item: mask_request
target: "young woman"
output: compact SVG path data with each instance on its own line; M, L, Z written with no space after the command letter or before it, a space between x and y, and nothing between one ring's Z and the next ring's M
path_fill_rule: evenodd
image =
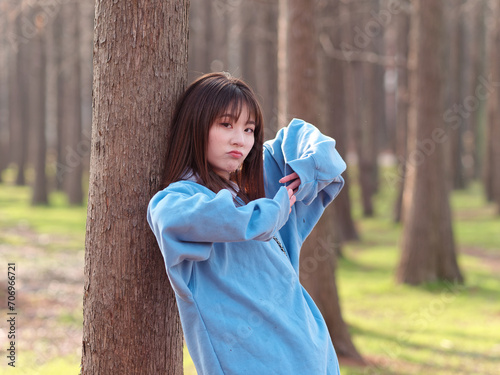
M339 374L338 362L325 321L309 295L299 282L299 254L302 243L318 221L325 207L336 197L343 185L341 174L347 167L335 149L335 141L319 132L312 124L296 119L278 132L274 140L263 143L263 122L260 107L251 89L242 81L220 72L203 76L190 85L179 101L174 114L165 163L164 188L153 197L148 208L148 221L156 237L165 261L167 274L175 293L186 343L199 375L240 374L259 374L308 375Z

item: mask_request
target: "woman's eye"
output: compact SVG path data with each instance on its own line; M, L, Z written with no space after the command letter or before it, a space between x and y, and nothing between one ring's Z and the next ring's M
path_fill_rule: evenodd
M220 123L220 125L227 128L231 127L231 124L229 123Z
M248 128L244 130L249 133L253 133L254 131L254 129L252 128Z

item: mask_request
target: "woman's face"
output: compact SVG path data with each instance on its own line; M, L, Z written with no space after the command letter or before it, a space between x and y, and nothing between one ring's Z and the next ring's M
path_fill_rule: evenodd
M255 121L254 117L249 115L247 106L243 105L239 119L232 116L230 111L228 111L218 118L211 126L209 132L207 151L207 159L214 172L225 179L229 179L229 175L240 167L254 145L254 139Z

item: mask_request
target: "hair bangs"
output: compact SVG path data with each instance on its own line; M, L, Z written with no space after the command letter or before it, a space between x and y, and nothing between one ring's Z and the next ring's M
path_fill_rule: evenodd
M248 111L248 120L255 121L254 138L254 145L239 169L230 176L231 180L237 183L240 189L238 195L246 202L265 196L263 177L263 120L261 108L253 91L245 82L226 73L209 73L195 80L181 96L174 112L165 160L165 165L163 181L166 186L183 178L186 172L190 170L198 175L204 185L215 192L225 188L231 188L231 185L211 169L206 159L207 141L210 128L221 116L230 115L236 122L240 117L245 107Z

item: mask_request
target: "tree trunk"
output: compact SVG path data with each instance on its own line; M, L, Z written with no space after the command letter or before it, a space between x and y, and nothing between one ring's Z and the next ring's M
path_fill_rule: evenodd
M475 90L479 82L480 72L480 60L483 56L481 52L481 39L480 41L482 18L482 0L475 0L465 5L467 10L464 19L464 53L462 97L462 104L467 112L464 131L462 135L463 153L461 158L465 185L465 187L477 176L476 172L478 164L477 140L478 132L478 125L481 101L477 98Z
M463 150L463 135L465 131L468 113L463 111L464 89L464 80L462 74L464 70L464 63L469 51L465 51L465 32L463 23L465 18L461 11L463 0L457 0L450 6L448 2L448 9L451 13L452 30L451 31L451 41L450 66L450 87L451 99L450 106L445 109L453 112L445 112L445 116L449 113L455 114L458 124L448 120L452 117L445 117L445 119L450 125L451 130L449 165L448 169L452 188L457 189L461 189L465 188L465 178L462 160Z
M317 22L319 30L318 38L320 43L319 52L319 82L318 86L320 89L319 100L321 116L317 125L337 141L337 149L342 157L346 158L348 138L346 99L345 91L337 88L343 88L345 84L344 75L349 68L347 63L335 57L335 50L339 50L342 40L342 33L340 6L339 0L329 0L317 8ZM348 175L349 171L345 171L343 175L345 182L344 188L332 204L335 218L333 225L337 226L341 242L353 240L359 240L359 235L352 217L349 190L350 185Z
M301 253L300 269L301 281L319 307L323 315L331 333L333 343L340 355L360 360L360 356L353 345L346 326L342 318L335 279L336 247L340 246L339 234L333 220L333 211L327 209L324 213L322 218L304 244ZM287 6L287 17L288 21L287 36L287 106L290 112L288 117L298 117L319 126L318 86L317 65L318 48L314 18L316 5L314 0L289 0ZM324 250L318 253L318 243ZM321 259L316 259L321 252Z
M55 117L56 139L56 147L55 147L57 162L56 177L55 186L57 190L62 191L66 174L67 162L65 159L65 153L64 148L65 144L64 135L64 110L63 106L64 100L63 96L64 92L63 86L64 84L64 76L63 72L64 66L64 55L62 43L63 39L64 21L61 9L65 4L60 7L59 11L54 20L53 28L54 48L55 72L56 76L55 80L56 112Z
M314 14L315 0L288 0L287 19L287 75L286 73L287 85L288 119L295 117L301 118L311 123L316 124L318 119L317 92L317 71L316 58L317 52Z
M355 102L347 104L351 109L351 138L354 142L358 163L358 177L360 186L363 215L367 217L374 215L373 196L376 191L378 174L377 160L379 136L378 132L380 116L377 107L378 100L374 98L375 93L383 96L383 88L378 86L377 72L378 68L373 61L363 60L349 63L351 71L347 74L350 79L346 84L351 87L352 92L350 96ZM358 3L352 0L348 0L345 4L348 9L348 14L343 45L354 46L353 49L362 53L375 55L378 51L377 39L384 28L380 27L372 31L369 27L373 17L370 12L377 8L373 8L375 3L371 2Z
M79 36L81 63L80 62L81 74L80 80L81 94L82 120L81 138L78 150L82 159L84 187L88 177L87 173L90 167L90 148L92 121L92 73L93 69L92 62L94 11L94 2L90 0L79 3L80 15L80 22ZM84 199L87 192L84 191Z
M0 50L4 52L0 57L0 112L3 116L0 116L0 184L2 181L2 173L9 163L9 141L10 137L9 124L9 109L8 105L9 95L8 89L9 65L9 57L12 52L8 42L8 38L2 37L0 40ZM3 11L0 15L0 32L2 36L10 34L9 25L9 20L7 16L7 12Z
M13 72L10 89L12 96L11 108L12 114L11 130L13 133L13 147L15 154L15 161L17 166L16 185L21 186L26 184L25 171L28 155L28 143L29 124L27 102L28 85L26 77L26 73L28 70L27 63L29 60L29 45L32 31L26 24L30 22L28 16L24 13L20 12L17 16L14 27L17 35L21 36L16 45L18 51L14 55L13 63L14 65L11 70Z
M500 139L500 68L498 62L500 59L500 6L496 0L490 0L489 4L489 11L492 16L490 26L488 33L489 55L489 77L488 81L489 86L488 107L488 119L486 137L486 152L484 174L484 182L486 191L486 195L489 201L493 201L497 203L497 211L500 216L500 150L498 146L498 139Z
M342 243L345 240L359 239L351 213L347 170L343 175L346 181L346 185L322 218L309 238L303 246L307 250L301 260L306 262L302 268L301 280L304 286L315 300L327 323L337 354L342 357L352 359L363 365L363 359L352 342L348 328L343 319L336 283L336 277L337 257L341 255ZM336 146L340 154L345 157L346 153L347 135L345 101L344 91L336 88L344 87L344 74L346 63L334 58L328 53L333 48L338 48L342 39L341 28L338 21L340 17L340 0L329 0L316 5L316 20L319 43L318 48L318 62L319 112L318 127L325 134L332 136L337 142ZM314 266L318 269L311 269L310 265Z
M445 140L446 130L440 127L443 111L441 91L444 82L440 65L440 53L429 54L428 51L440 51L442 31L441 27L443 19L442 3L431 0L414 1L414 10L411 23L409 68L410 76L410 105L408 123L408 147L409 155L406 165L407 176L403 199L404 224L402 244L402 255L397 274L398 280L403 283L416 284L438 280L449 280L455 282L462 282L463 278L457 265L448 197L448 186L444 178L445 168L443 160L443 150L440 144Z
M32 59L30 62L31 68L29 72L30 79L29 102L30 112L29 110L30 123L35 135L34 156L35 177L32 194L32 205L44 204L48 204L48 200L46 170L46 153L47 149L46 132L46 93L46 45L45 41L46 35L46 27L44 24L43 16L35 11L34 21L37 28L37 34L31 42L31 49Z
M313 232L304 243L301 257L300 280L319 308L327 324L336 352L339 357L352 359L360 364L364 364L364 360L359 353L353 343L347 326L343 318L339 298L336 282L336 275L337 257L341 244L338 239L340 236L339 229L335 224L335 215L325 213Z
M210 9L211 5L209 1L203 0L191 0L191 3L189 17L190 21L189 40L189 63L188 61L189 73L188 78L190 82L202 74L210 71L210 64L208 60L208 49L210 49L210 42L207 38L209 37L208 25L206 21L207 14L210 15Z
M84 322L82 360L82 374L182 374L182 333L173 291L169 285L162 257L145 217L148 202L160 187L166 149L167 129L176 99L185 88L187 77L188 0L123 2L105 0L96 2L94 45L93 121L90 181L86 241L84 303Z
M73 205L81 205L83 201L82 176L84 159L85 157L81 141L82 140L81 79L81 65L79 29L79 21L80 15L78 2L70 2L62 5L61 13L64 30L62 37L62 59L61 63L62 87L61 99L62 113L62 136L64 147L62 151L64 156L63 183L63 188L67 195L69 203Z
M277 86L278 82L277 71L277 56L278 52L276 35L277 33L278 4L271 2L262 2L254 0L242 3L243 11L242 15L246 27L243 34L244 44L242 52L245 53L242 60L243 66L243 76L253 89L261 101L263 114L265 123L265 139L273 138L279 127L277 119Z
M395 178L391 178L390 185L398 188L398 193L394 210L394 222L400 222L402 217L402 200L404 188L405 174L405 160L407 153L407 124L409 95L408 90L408 72L406 66L397 66L397 73L396 108L396 126L395 130L396 136L396 143L395 148L397 164L397 169L395 173ZM396 56L399 61L408 61L408 45L410 26L410 12L406 5L401 12L396 17Z

